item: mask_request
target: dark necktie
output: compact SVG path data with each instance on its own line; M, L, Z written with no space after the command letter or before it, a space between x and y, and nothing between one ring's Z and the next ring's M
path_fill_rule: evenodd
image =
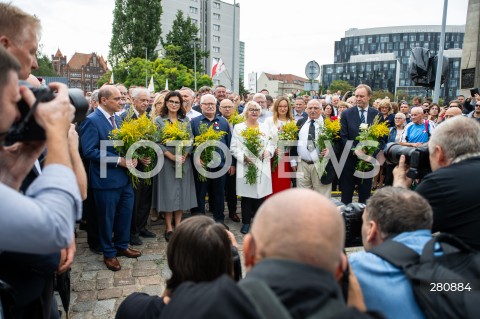
M113 129L116 129L116 125L114 117L114 116L113 114L110 118L110 119Z
M361 111L360 109L361 114L360 119L361 123L365 123L365 117L364 112L366 111L362 109Z
M311 120L310 122L309 131L308 140L313 141L315 140L315 129L314 120Z

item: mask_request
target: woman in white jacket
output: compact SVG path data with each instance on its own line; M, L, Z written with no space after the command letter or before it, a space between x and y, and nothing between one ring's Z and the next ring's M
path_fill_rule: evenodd
M249 231L251 220L257 210L266 196L272 193L272 189L270 159L274 153L275 147L274 142L277 138L273 135L277 133L269 129L267 125L257 122L261 112L261 106L252 100L246 104L242 113L245 119L245 122L235 125L230 148L233 156L237 159L237 178L236 183L237 195L242 197L241 201L242 223L241 233L245 234ZM260 137L262 148L260 154L260 158L255 158L249 156L241 133L248 128L258 128L261 134ZM247 169L248 164L257 162L258 172L255 184L248 184L244 176Z

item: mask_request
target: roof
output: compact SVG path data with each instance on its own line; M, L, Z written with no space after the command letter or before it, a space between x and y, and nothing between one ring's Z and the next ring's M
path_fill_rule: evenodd
M408 25L406 26L396 26L382 27L361 29L353 28L345 31L345 37L376 35L386 34L401 33L437 32L440 33L442 25ZM453 33L465 33L465 25L446 25L446 32Z
M55 58L62 57L63 57L63 55L59 48L58 47L56 54L55 53Z
M82 53L78 53L76 52L72 57L68 63L68 67L71 69L81 69L82 67L87 65L89 61L94 55L97 56L100 67L106 71L107 70L108 70L107 64L103 57L104 56L99 56L95 53L86 54Z
M269 80L273 80L285 82L290 83L294 83L294 81L306 82L310 81L308 79L304 78L291 74L273 74L265 73L265 74Z

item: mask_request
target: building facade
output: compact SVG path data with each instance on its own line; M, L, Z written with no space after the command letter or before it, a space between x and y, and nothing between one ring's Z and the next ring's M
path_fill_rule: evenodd
M240 30L240 8L239 4L234 5L218 0L162 0L162 8L163 12L161 17L162 37L165 38L167 34L171 31L176 15L179 10L192 19L192 22L198 26L199 30L198 39L201 50L210 52L210 57L205 59L202 63L205 68L204 73L211 75L211 67L221 59L226 67L226 71L220 74L213 79L215 85L222 84L238 93L239 78L244 71L240 69L240 56L241 50L239 38ZM160 43L156 50L162 51Z
M432 56L437 55L439 49L441 26L411 26L387 27L364 29L351 29L345 32L345 37L335 42L334 63L322 66L322 85L328 87L333 80L344 80L355 86L361 83L370 84L374 90L387 90L393 93L398 91L421 92L432 95L424 88L418 87L411 81L407 70L411 51L415 47L422 47L430 50ZM453 98L459 93L460 85L460 64L465 26L446 26L444 55L449 57L450 72L449 77L442 87L442 96L448 100Z
M290 94L296 93L298 91L304 91L304 84L310 80L290 74L271 74L263 72L259 77L256 84L256 91L259 92L264 89L267 89L272 97L275 98L281 96L287 97Z
M98 80L108 69L107 64L103 57L99 56L95 53L86 54L82 53L75 53L67 64L67 57L63 55L59 48L54 56L52 54L52 64L56 73L61 77L66 77L68 82L67 85L71 88L77 88L82 89L85 93L94 90L98 88Z

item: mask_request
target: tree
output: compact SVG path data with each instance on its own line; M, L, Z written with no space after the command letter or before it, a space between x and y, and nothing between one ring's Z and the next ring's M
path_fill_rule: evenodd
M172 29L166 36L165 40L162 39L162 46L165 52L165 58L176 62L185 66L190 69L194 69L194 53L193 44L197 45L196 50L197 70L202 70L203 68L202 60L210 55L208 51L203 51L198 47L198 43L193 40L197 40L199 29L192 21L190 17L184 18L183 12L179 10L173 23Z
M158 59L146 62L144 58L134 58L130 60L124 60L120 62L113 68L114 78L116 83L122 83L128 87L131 85L145 86L145 79L149 79L153 75L155 87L158 91L165 87L167 78L170 90L178 89L184 86L190 87L194 87L194 75L193 70L189 69L185 66L168 59ZM207 75L200 76L197 72L197 85L202 86L211 86L213 83L210 77ZM99 86L109 81L111 72L108 72L97 81Z
M239 94L242 98L244 94L248 93L249 92L245 89L243 81L243 78L239 78Z
M344 94L348 91L353 91L354 89L354 88L349 82L342 80L333 80L331 84L328 89L333 93L339 91L341 91L343 95Z
M36 76L49 76L54 77L58 76L54 69L51 61L46 54L43 53L43 46L41 43L36 53L36 57L38 65L38 69L34 70L32 70L32 74Z
M144 0L140 1L134 0L115 0L114 19L112 26L112 35L110 45L109 62L115 67L121 60L128 60L138 57L145 58L146 53L150 61L154 61L157 57L155 50L159 42L161 31L160 17L162 12L161 1L157 0Z
M370 105L372 105L375 100L378 99L384 99L387 97L389 98L391 102L393 102L395 97L394 96L393 94L386 90L382 90L380 91L373 91L372 94L370 101Z

